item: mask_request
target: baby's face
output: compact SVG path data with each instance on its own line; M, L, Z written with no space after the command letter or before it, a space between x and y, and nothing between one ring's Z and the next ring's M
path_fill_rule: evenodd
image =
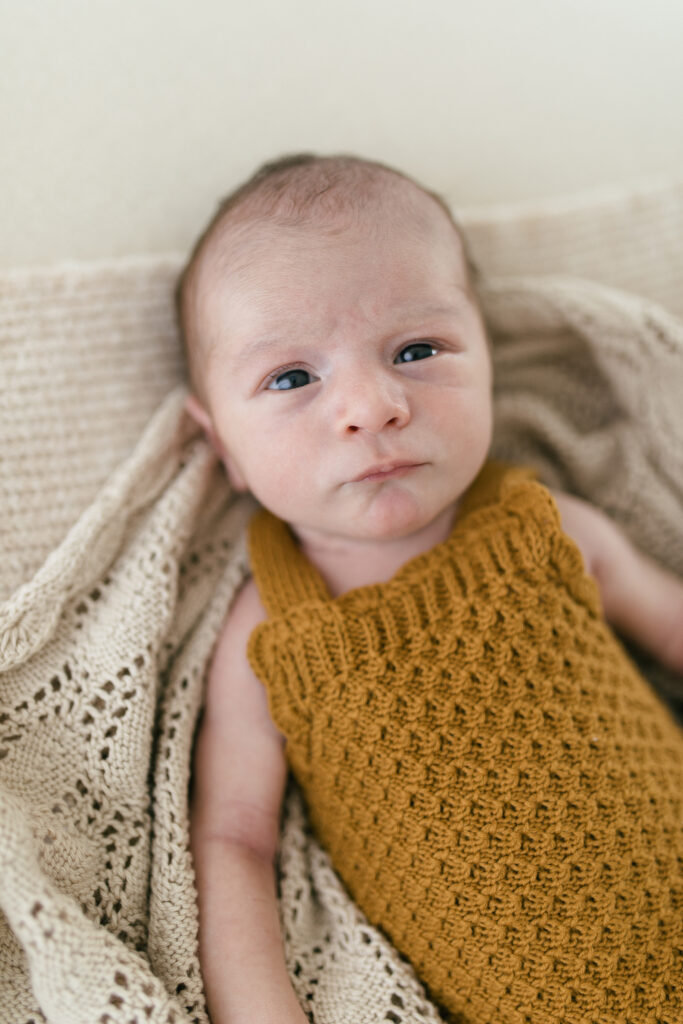
M234 485L251 490L263 505L309 539L395 540L420 530L456 504L484 462L492 435L491 372L487 340L476 304L468 293L462 256L452 228L440 211L428 212L420 226L401 227L387 214L369 242L367 231L351 227L333 236L309 229L258 226L232 251L220 253L201 293L199 326L209 343L204 382L216 442Z

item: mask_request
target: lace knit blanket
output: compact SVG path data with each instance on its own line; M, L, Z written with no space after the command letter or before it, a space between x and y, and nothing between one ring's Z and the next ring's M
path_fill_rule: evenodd
M56 440L37 417L14 432L5 452L15 471L0 473L0 498L13 552L6 578L13 582L0 611L0 1021L63 1024L207 1021L197 954L197 912L188 838L188 790L193 735L201 705L204 671L226 610L248 568L243 532L254 505L230 494L218 464L183 413L178 364L140 366L138 349L130 342L130 373L162 401L141 437L121 460L116 445L101 457L120 463L93 495L80 492L83 510L65 538L50 546L51 515L69 498L70 477L59 469L73 431ZM494 451L498 457L533 463L549 484L564 486L606 508L642 548L683 576L683 324L657 305L621 291L565 277L490 279L483 297L495 348L497 421ZM354 908L308 830L299 794L291 787L283 820L280 865L281 910L288 963L299 998L319 1024L368 1024L437 1021L440 1017L406 964ZM44 318L71 288L81 302L89 284L116 279L114 270L79 276L74 270L70 285L56 296L25 277L6 282L1 297L9 302L2 370L12 363L12 401L21 406L21 390L35 368L16 310L33 294L29 323L40 329L36 300ZM147 320L171 348L170 292L177 261L139 265L134 276L156 313ZM64 416L92 407L92 430L97 432L97 407L112 411L82 369L78 391ZM40 369L47 406L58 376L48 354ZM70 345L93 345L92 331L67 321ZM682 682L658 675L644 662L654 682L676 701ZM36 477L19 469L39 465L44 451L54 451L50 465ZM118 422L124 439L139 430L134 417ZM79 382L77 366L67 380Z

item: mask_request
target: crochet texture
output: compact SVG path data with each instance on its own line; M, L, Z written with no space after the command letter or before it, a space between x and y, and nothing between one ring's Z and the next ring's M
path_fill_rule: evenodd
M683 1018L683 735L603 622L596 585L586 574L577 547L562 532L553 498L524 472L489 463L470 490L448 541L406 564L390 581L331 597L317 570L304 559L286 525L262 510L250 524L251 566L270 619L256 628L248 644L252 667L267 685L273 718L287 737L291 766L304 791L314 828L356 903L410 961L451 1020L475 1024L679 1021Z

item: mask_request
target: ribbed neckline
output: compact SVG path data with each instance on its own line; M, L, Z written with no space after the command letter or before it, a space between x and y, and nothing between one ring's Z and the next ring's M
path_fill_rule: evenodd
M249 554L253 574L264 606L271 617L284 613L305 602L313 601L330 603L345 597L347 592L334 598L319 571L302 552L295 537L287 524L264 508L260 508L251 519L248 532ZM433 558L434 552L450 544L472 513L497 499L501 491L502 484L510 479L529 479L532 475L528 469L512 469L509 465L491 460L486 463L464 496L448 538L427 552L420 553L404 563L384 585L388 586L406 576L415 574L427 558ZM364 590L377 584L368 584L353 590Z

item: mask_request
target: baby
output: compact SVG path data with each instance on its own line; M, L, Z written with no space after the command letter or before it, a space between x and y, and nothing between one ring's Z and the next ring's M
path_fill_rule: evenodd
M528 472L488 461L492 430L491 357L463 235L440 199L390 167L354 158L304 155L266 165L226 201L199 240L179 284L178 300L193 389L186 405L223 461L233 487L251 491L263 507L249 526L252 572L231 606L210 669L194 767L192 842L199 894L201 962L213 1024L304 1021L285 970L273 870L288 761L306 796L314 828L357 904L409 960L449 1020L483 1023L683 1020L682 735L606 626L603 617L677 671L683 671L683 585L637 552L603 514L575 497L547 492Z

